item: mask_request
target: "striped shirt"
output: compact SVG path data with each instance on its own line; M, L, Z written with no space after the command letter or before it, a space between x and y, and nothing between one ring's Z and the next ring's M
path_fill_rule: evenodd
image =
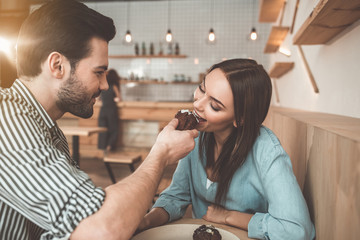
M54 123L40 104L26 87L17 79L11 88L5 89L0 89L0 240L42 239L67 239L80 221L98 211L104 201L105 193L102 189L95 186L87 174L80 170L71 157L66 139L56 123Z

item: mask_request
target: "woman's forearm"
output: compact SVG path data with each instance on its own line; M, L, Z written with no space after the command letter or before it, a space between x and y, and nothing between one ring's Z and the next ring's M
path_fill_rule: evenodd
M151 228L159 226L164 224L168 222L169 218L169 216L167 212L162 208L153 208L150 212L145 215L143 219L138 228L138 231L143 231L149 228Z
M228 211L225 218L225 224L228 225L234 226L236 227L244 230L248 230L248 225L253 215L253 214L244 213L236 211Z

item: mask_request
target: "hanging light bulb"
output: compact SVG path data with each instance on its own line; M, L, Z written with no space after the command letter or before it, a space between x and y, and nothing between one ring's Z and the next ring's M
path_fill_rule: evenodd
M210 42L214 42L216 37L214 31L212 27L209 32L208 39Z
M252 16L253 26L251 30L250 37L250 39L254 41L256 40L258 36L256 30L254 26L255 18L254 20L255 16L255 6L254 4L255 0L253 0L252 3Z
M254 41L257 39L257 33L255 28L253 27L250 34L250 39Z
M168 29L166 36L166 40L167 42L171 42L172 40L172 34L170 29Z
M170 9L171 11L170 1L168 1L168 13L167 11L168 17L168 27L169 25L168 30L166 36L166 42L170 43L171 41L172 43L173 38L172 33L170 29Z
M212 26L213 26L214 18L214 0L212 0L210 6L209 22L211 23L211 27L209 31L208 37L206 42L208 43L206 44L215 44L216 37L215 34L214 30Z
M128 30L127 29L125 37L125 41L128 43L131 43L132 41L132 36L130 31Z
M131 44L133 39L132 38L131 31L130 33L129 27L130 17L130 13L129 15L130 10L129 1L127 4L127 27L128 31L127 29L124 39L124 44Z

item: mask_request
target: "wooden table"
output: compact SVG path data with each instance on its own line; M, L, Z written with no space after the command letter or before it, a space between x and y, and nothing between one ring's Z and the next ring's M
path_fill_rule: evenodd
M63 131L64 135L71 136L72 136L72 156L75 162L80 166L79 141L79 136L89 136L96 133L105 132L107 131L107 128L103 127L95 127L75 126L60 126L60 129Z
M169 223L170 224L195 224L204 225L202 224L209 225L213 225L214 227L223 229L232 233L242 240L246 240L253 239L248 237L248 232L244 230L226 225L209 222L202 219L183 218L182 219Z

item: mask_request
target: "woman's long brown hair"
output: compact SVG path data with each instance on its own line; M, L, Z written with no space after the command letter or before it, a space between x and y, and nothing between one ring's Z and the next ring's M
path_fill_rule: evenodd
M214 156L215 141L213 133L202 132L200 135L200 143L199 153L201 160L205 151L207 160L206 167L212 169L218 185L215 201L217 205L223 205L232 179L234 174L243 164L252 148L255 141L259 134L260 128L267 115L271 99L272 87L270 78L264 69L262 65L258 65L256 61L248 59L230 59L214 65L209 69L208 73L215 69L220 69L225 75L230 84L233 95L235 119L237 127L233 127L233 129L226 141L216 162Z

